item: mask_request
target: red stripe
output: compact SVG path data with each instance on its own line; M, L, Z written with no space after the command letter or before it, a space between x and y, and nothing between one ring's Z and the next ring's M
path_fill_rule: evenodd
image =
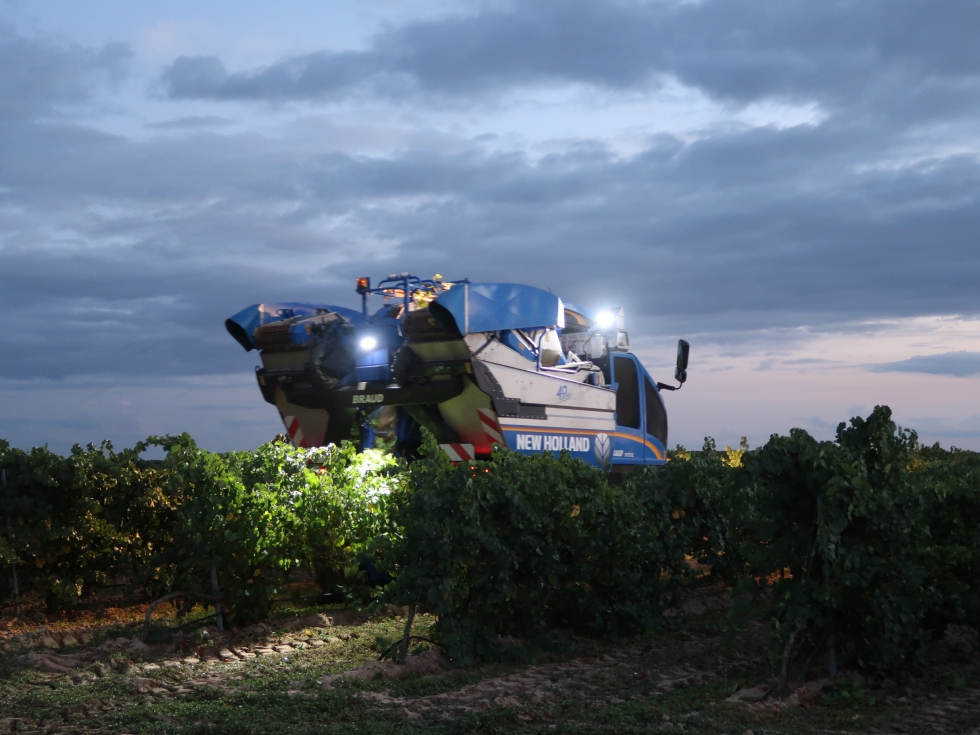
M488 440L491 444L496 443L503 443L504 439L502 431L499 424L490 416L484 413L484 409L480 409L478 413L484 425L484 430Z
M499 433L500 429L498 422L491 416L484 412L484 409L478 410L478 414L482 422L488 427Z

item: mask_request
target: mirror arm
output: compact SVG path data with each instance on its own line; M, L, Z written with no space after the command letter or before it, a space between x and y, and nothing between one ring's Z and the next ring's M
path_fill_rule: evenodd
M680 389L686 381L690 344L682 339L678 341L677 361L675 373L675 379L680 384L677 386L672 386L659 382L657 384L658 391L664 390L675 391Z

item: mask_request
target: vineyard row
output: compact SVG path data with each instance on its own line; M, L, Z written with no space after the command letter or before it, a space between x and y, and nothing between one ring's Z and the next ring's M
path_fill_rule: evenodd
M50 609L73 607L121 575L154 598L181 591L181 600L217 599L233 623L245 624L267 615L280 588L294 569L310 570L325 593L367 601L373 597L426 610L438 616L434 634L452 658L499 658L508 635L546 647L554 630L571 628L598 635L632 635L667 623L662 613L681 588L724 584L736 599L727 625L734 632L750 606L763 600L772 623L775 654L788 660L818 654L832 672L839 661L869 667L887 667L930 656L930 645L950 624L980 624L980 454L920 445L914 433L896 427L886 406L867 417L840 424L835 441L818 441L800 429L770 439L763 447L718 450L709 439L698 452L677 447L665 467L642 470L613 485L606 474L566 455L526 455L501 449L490 461L453 464L430 441L422 459L408 466L390 455L345 446L305 450L274 441L252 452L210 453L196 446L189 436L154 438L118 453L108 442L59 456L41 447L25 453L0 440L1 506L0 595L12 600L15 589L43 594ZM163 447L164 460L141 459L150 446Z

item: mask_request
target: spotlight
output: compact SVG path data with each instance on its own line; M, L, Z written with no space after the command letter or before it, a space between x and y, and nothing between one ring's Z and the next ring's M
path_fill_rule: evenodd
M377 346L377 339L372 336L365 336L360 340L359 345L361 349L367 352L374 350Z
M603 311L598 314L596 320L597 325L601 328L609 328L615 323L615 315L610 311Z

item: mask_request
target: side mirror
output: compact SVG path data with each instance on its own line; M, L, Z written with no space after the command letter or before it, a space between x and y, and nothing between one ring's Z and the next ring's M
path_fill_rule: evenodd
M688 365L690 346L687 341L682 339L678 341L677 358L675 373L675 379L682 385L686 380L686 372Z

